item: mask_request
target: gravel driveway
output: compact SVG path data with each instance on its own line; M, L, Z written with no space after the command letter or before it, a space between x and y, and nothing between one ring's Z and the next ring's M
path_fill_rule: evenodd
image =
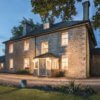
M75 81L76 84L87 85L92 86L90 87L95 87L99 89L100 89L100 78L96 78L82 79L76 79L62 78L53 78L39 77L34 77L31 75L22 75L10 74L0 73L0 84L5 84L9 85L7 84L12 85L17 85L18 87L20 80L27 80L28 85L29 87L36 86L40 86L44 85L42 86L47 85L63 85L67 84L71 81Z

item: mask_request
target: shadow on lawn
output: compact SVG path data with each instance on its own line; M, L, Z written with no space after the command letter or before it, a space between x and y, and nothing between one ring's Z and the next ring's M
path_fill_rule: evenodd
M0 95L4 95L7 94L20 90L20 88L15 88L17 89L14 89L2 92L1 94L0 92Z

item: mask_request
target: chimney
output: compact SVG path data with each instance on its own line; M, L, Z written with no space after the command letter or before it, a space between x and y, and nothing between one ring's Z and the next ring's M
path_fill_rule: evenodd
M89 0L84 0L83 4L82 2L83 6L83 20L89 20L89 10L90 4Z
M32 26L31 25L27 23L24 23L22 24L23 28L23 35L27 35L32 29Z
M49 29L50 28L50 24L51 23L47 22L43 24L43 29Z

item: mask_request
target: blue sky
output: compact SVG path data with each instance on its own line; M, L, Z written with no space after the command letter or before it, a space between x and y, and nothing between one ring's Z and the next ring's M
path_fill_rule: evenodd
M13 26L17 26L19 23L23 18L23 17L28 18L32 18L36 23L41 21L39 15L35 15L31 12L32 8L31 5L30 0L0 0L0 55L3 55L2 49L4 49L4 44L3 46L2 42L8 40L11 36L11 30ZM74 17L74 20L82 20L83 16L82 6L81 3L80 4L76 4L77 9L78 13L77 16ZM90 16L92 16L93 15L95 11L93 5L92 0L89 1L91 1ZM95 33L97 38L98 41L100 37L98 33Z

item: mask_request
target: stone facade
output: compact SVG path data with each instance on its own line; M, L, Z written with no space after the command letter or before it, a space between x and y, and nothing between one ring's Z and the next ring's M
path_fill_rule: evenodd
M15 72L21 70L25 69L24 68L24 58L28 57L30 60L30 69L29 69L31 74L32 72L33 74L33 62L32 62L34 55L35 57L35 51L34 53L35 49L35 41L33 37L32 39L30 38L26 39L29 40L29 50L28 51L24 51L24 40L16 41L18 42L13 42L14 50L12 54L8 54L10 53L8 52L9 50L8 51L9 46L10 43L7 43L6 46L6 54L5 58L6 66L6 70L10 72ZM9 61L11 58L15 61L13 62L14 64L14 68L12 69L9 68Z
M68 69L65 69L66 75L66 77L79 78L85 78L89 77L90 67L90 49L89 38L89 34L85 25L82 25L71 28L62 30L61 31L49 34L43 35L40 36L27 38L12 42L7 42L6 45L6 51L5 62L6 70L9 72L15 72L23 69L24 58L27 57L30 59L30 66L29 70L32 75L34 72L36 76L38 73L36 69L34 69L34 65L33 60L34 57L40 55L41 53L41 42L44 41L48 41L49 45L49 52L54 54L58 56L59 56L59 65L58 70L61 70L61 59L62 55L67 55L68 57ZM68 46L61 47L61 36L63 32L68 32ZM25 40L29 40L29 49L28 51L24 51L24 42ZM13 43L14 47L14 52L11 54L9 54L8 49L10 43ZM9 59L12 58L13 58L14 62L14 68L12 69L9 68Z

